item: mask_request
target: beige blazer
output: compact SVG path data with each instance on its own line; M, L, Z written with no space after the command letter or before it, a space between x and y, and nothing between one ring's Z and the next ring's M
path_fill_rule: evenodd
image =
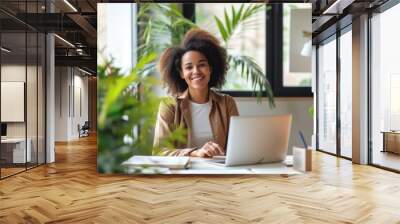
M177 128L182 125L183 127L187 129L187 139L186 144L175 144L175 148L162 148L162 154L172 156L188 156L195 148L190 148L192 140L190 103L188 89L183 94L173 99L171 103L161 102L159 108L155 130L154 143L154 147L159 147L161 141ZM226 150L227 136L228 134L230 117L239 115L235 101L231 96L210 90L209 94L210 112L209 116L211 129L213 134L213 141L217 143Z

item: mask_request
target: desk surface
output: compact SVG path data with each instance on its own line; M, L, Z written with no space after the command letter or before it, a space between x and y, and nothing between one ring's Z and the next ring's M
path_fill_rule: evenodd
M381 133L388 134L400 134L400 131L396 130L397 131L381 131Z
M4 138L6 139L1 139L1 143L17 143L24 142L25 140L25 138ZM28 137L27 141L31 140L29 138Z
M293 169L293 167L289 166L285 163L275 163L259 164L240 166L226 167L222 164L218 164L212 163L208 159L193 157L190 163L190 168L186 169L174 169L153 167L145 168L140 171L139 174L205 174L210 175L218 174L216 175L225 174L252 174L291 175L299 174L301 173ZM127 173L132 173L136 170L132 166ZM292 156L288 156L288 165L292 160Z

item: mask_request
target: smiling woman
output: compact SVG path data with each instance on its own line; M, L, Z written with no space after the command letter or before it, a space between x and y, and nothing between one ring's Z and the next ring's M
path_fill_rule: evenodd
M187 141L183 144L177 144L172 148L162 148L163 155L208 157L225 154L225 149L230 117L238 115L237 107L233 97L215 92L212 88L221 88L225 81L226 73L228 68L226 49L220 46L219 41L209 33L200 29L191 29L186 34L180 47L170 48L166 49L161 56L158 64L158 68L161 74L163 82L167 86L169 93L174 96L170 101L161 103L159 109L155 132L154 144L157 148L165 137L175 129L182 126L188 129Z

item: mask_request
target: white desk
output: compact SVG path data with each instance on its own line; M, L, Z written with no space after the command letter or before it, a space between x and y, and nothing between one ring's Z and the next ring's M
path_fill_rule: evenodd
M192 157L191 162L190 168L186 169L178 169L158 168L154 167L148 168L143 169L139 174L196 174L205 175L246 174L252 174L275 175L291 175L300 174L299 171L294 170L292 166L289 166L285 163L275 163L261 164L241 166L226 167L221 164L216 164L208 162L209 159L200 158ZM134 167L128 167L128 173L133 173L135 169ZM291 160L292 162L291 156L288 156L287 162L289 165Z
M27 158L26 162L31 162L31 148L32 142L30 138L27 138L27 143L28 143L26 148L27 150L25 152L25 138L8 138L4 139L1 139L1 144L4 145L13 145L12 154L13 160L12 158L12 163L25 163L25 159Z

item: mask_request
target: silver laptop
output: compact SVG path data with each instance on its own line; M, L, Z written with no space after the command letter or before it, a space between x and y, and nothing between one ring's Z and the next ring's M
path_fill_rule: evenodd
M292 115L279 115L277 116L237 116L231 117L227 145L227 150L225 158L221 157L214 157L210 162L222 163L226 166L230 166L245 165L263 163L281 162L285 160L287 151L292 119Z

